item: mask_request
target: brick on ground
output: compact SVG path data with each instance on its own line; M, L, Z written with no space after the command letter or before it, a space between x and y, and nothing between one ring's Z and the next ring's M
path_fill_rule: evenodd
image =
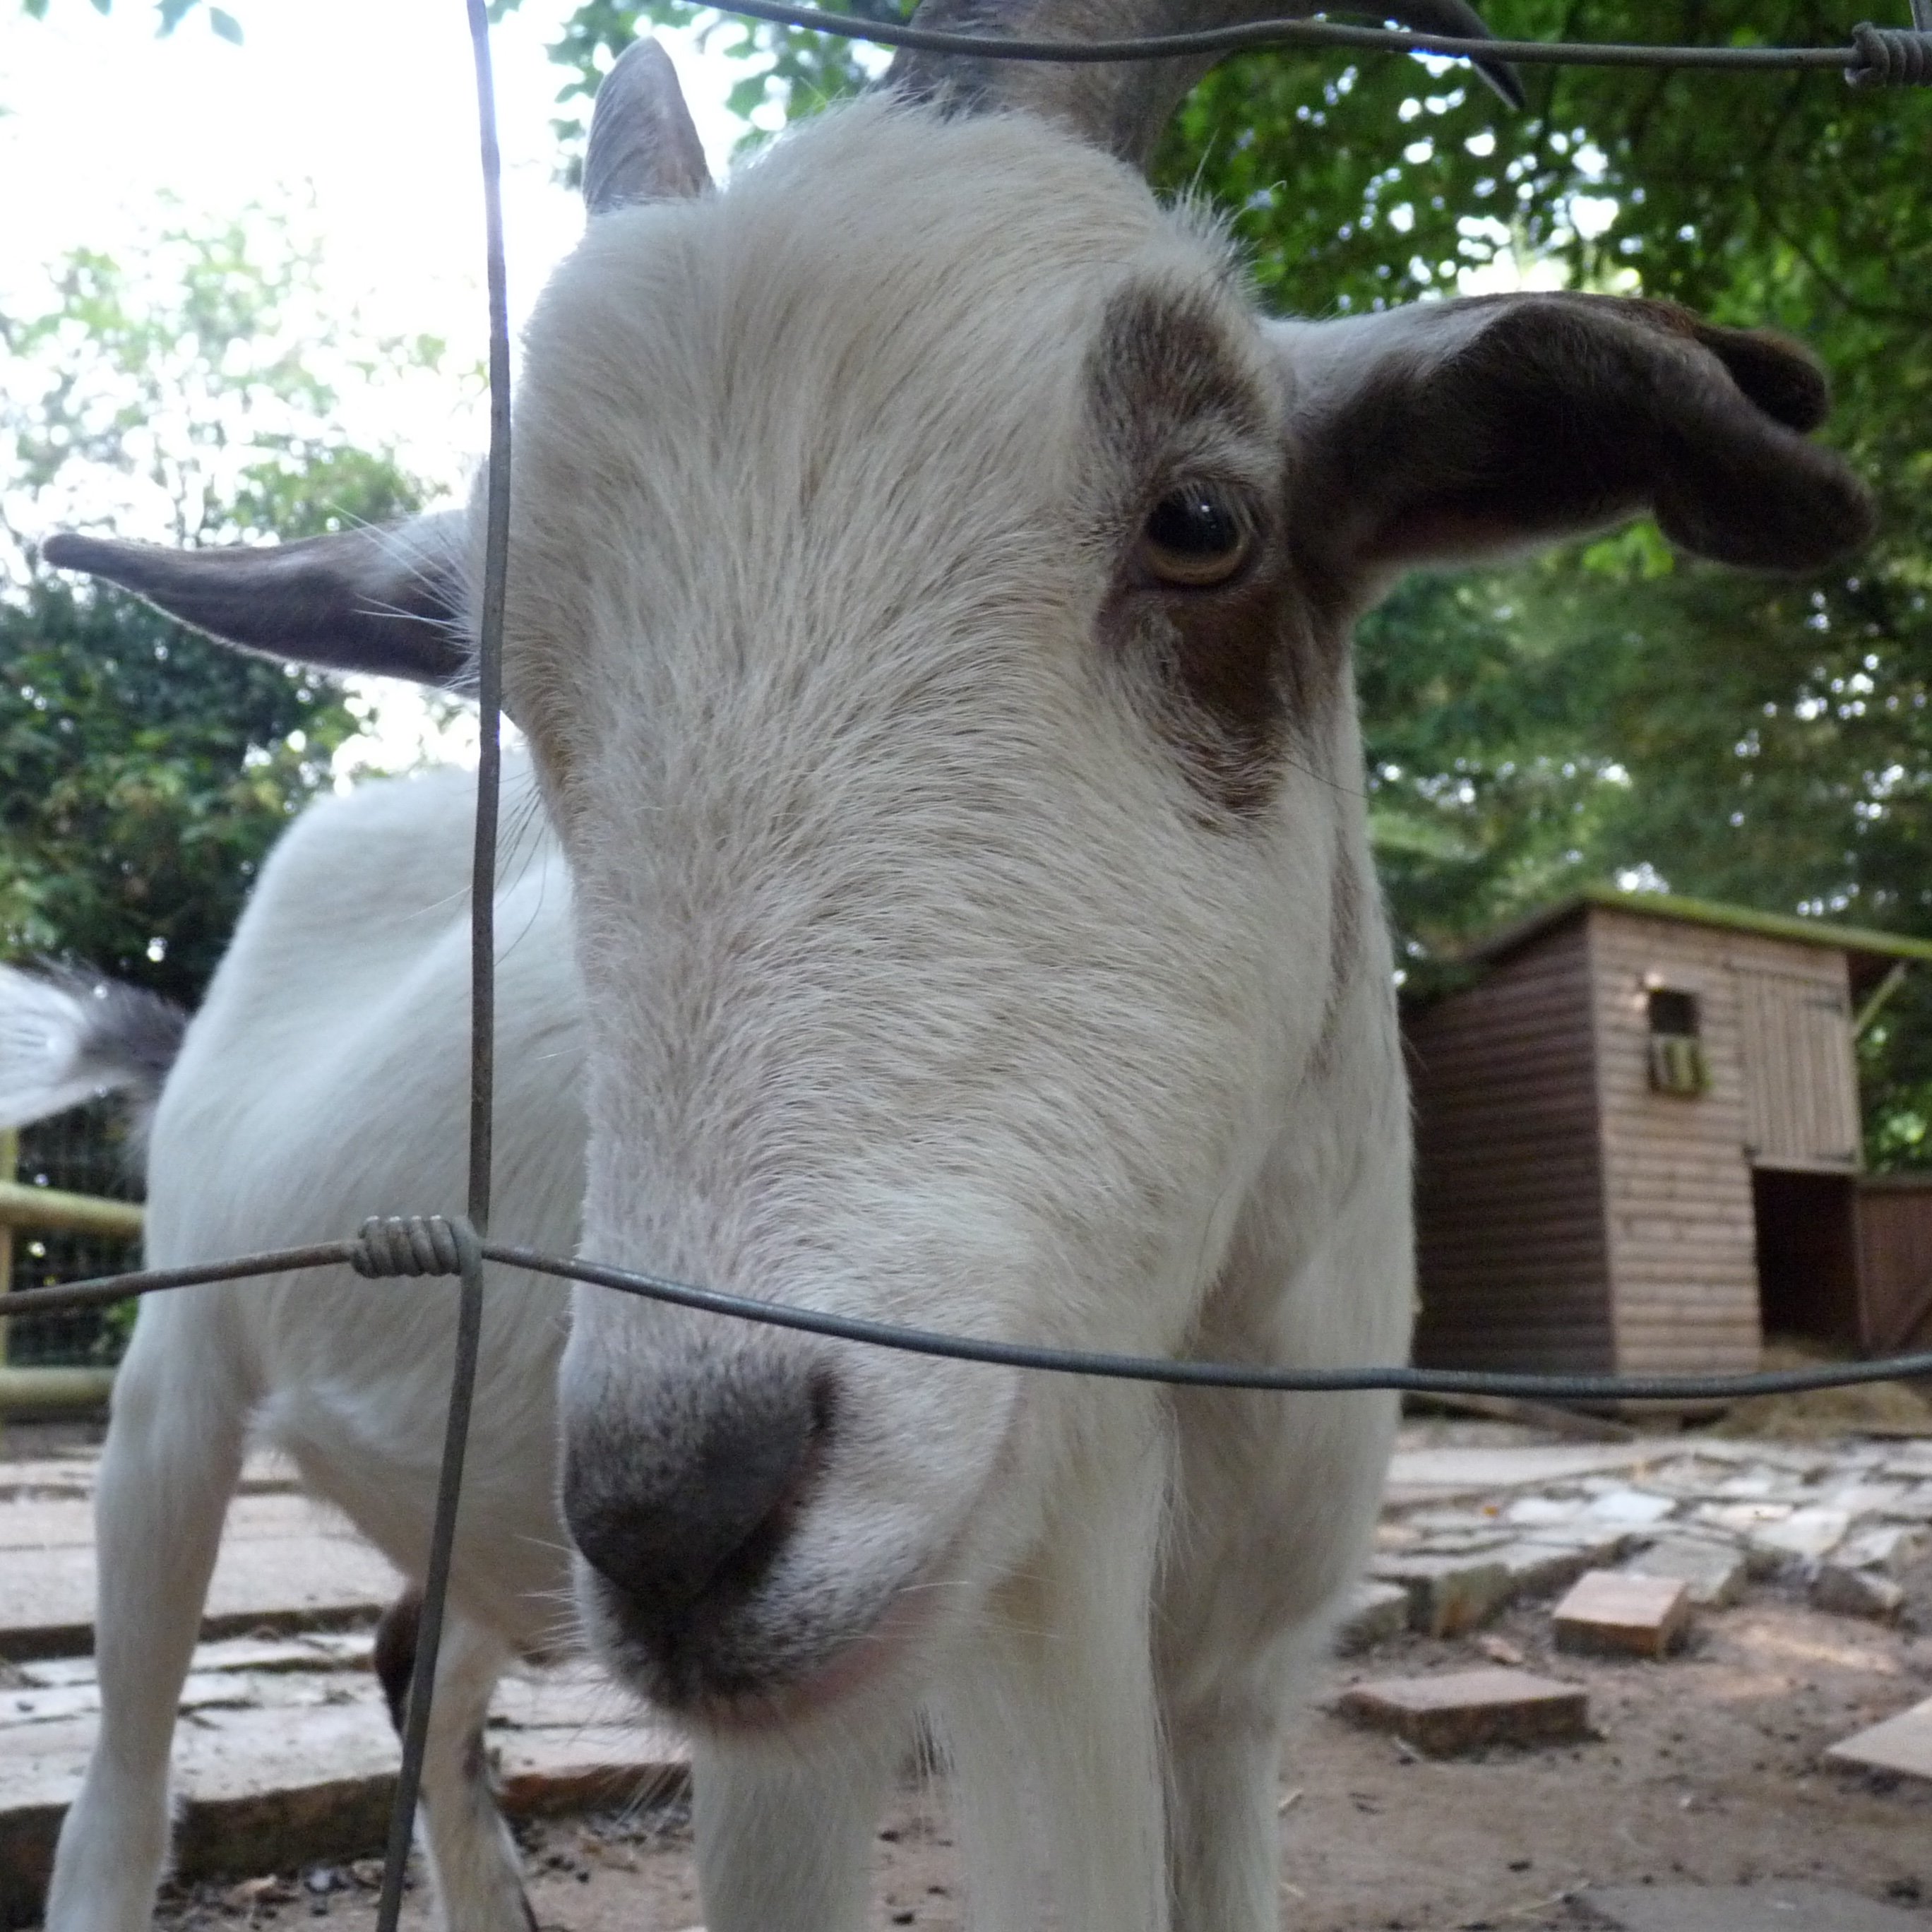
M1570 1900L1586 1924L1606 1928L1606 1932L1768 1932L1768 1928L1790 1927L1792 1932L1923 1932L1924 1915L1816 1883L1771 1880L1748 1886L1644 1886L1588 1889Z
M1684 1537L1666 1538L1626 1559L1622 1566L1624 1572L1682 1581L1693 1606L1720 1607L1736 1603L1743 1594L1748 1577L1748 1564L1742 1552L1724 1543Z
M1932 1698L1828 1748L1823 1755L1828 1762L1852 1768L1891 1773L1932 1781Z
M1661 1658L1681 1641L1688 1627L1690 1610L1689 1586L1682 1580L1624 1571L1593 1570L1580 1577L1554 1610L1552 1618L1556 1646L1561 1650L1584 1654Z
M1507 1567L1490 1553L1463 1556L1405 1552L1376 1556L1370 1567L1372 1580L1399 1585L1407 1594L1409 1628L1438 1638L1462 1634L1484 1623L1509 1600L1515 1588Z
M1336 1700L1336 1713L1368 1727L1390 1732L1421 1751L1432 1756L1450 1756L1498 1744L1528 1746L1574 1742L1588 1736L1587 1693L1582 1688L1547 1679L1522 1670L1499 1667L1420 1678L1382 1680L1351 1687Z
M346 1860L381 1848L398 1750L368 1658L368 1640L321 1636L289 1642L240 1642L206 1646L197 1653L182 1702L190 1718L177 1728L174 1762L183 1810L176 1841L179 1868L186 1876L234 1874ZM521 1815L554 1814L672 1796L688 1776L688 1760L680 1742L624 1720L622 1702L601 1683L576 1673L548 1673L500 1686L486 1736L508 1809ZM98 1694L82 1660L56 1660L19 1667L0 1702L0 1927L32 1923L50 1865L59 1819L76 1788L94 1730Z

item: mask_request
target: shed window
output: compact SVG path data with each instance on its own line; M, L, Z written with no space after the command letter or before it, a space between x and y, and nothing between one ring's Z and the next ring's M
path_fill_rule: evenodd
M1678 990L1655 989L1648 993L1649 1031L1654 1035L1694 1039L1699 1036L1698 1001L1696 994Z
M1654 1091L1688 1097L1702 1094L1709 1085L1708 1067L1699 1031L1699 1004L1696 994L1681 990L1656 988L1648 994L1649 1084Z

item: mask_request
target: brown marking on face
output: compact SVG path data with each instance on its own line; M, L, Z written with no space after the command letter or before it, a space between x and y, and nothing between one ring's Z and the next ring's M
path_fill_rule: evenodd
M1296 724L1318 700L1322 675L1286 555L1278 406L1236 353L1218 304L1204 292L1138 283L1111 300L1087 366L1090 411L1116 476L1115 494L1099 517L1100 540L1114 554L1114 579L1100 614L1100 643L1111 661L1124 667L1136 706L1173 750L1190 783L1220 818L1254 817L1276 793ZM1250 524L1252 548L1240 568L1223 584L1190 587L1168 584L1150 575L1136 556L1142 530L1156 505L1180 484L1213 482ZM1274 466L1264 484L1252 473L1253 451L1268 448ZM1216 448L1244 452L1247 465L1217 469Z
M1218 418L1230 429L1251 437L1266 436L1273 429L1269 401L1233 352L1218 305L1210 294L1198 289L1131 283L1110 298L1088 363L1088 381L1095 420L1109 447L1138 470L1162 454L1178 427L1204 418Z

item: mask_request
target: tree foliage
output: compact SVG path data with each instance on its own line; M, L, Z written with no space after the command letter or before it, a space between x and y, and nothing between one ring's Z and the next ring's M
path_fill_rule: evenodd
M389 458L352 447L329 424L336 395L319 373L318 325L300 316L314 293L315 262L266 220L157 237L139 274L96 252L78 250L60 267L50 307L34 315L0 314L0 431L12 454L0 506L0 952L64 954L193 1004L219 957L260 860L298 807L329 779L329 754L362 726L335 687L316 674L240 656L196 637L136 602L40 570L22 532L63 516L131 525L134 533L190 543L297 535L407 513L418 494ZM433 355L434 345L387 345L378 356Z

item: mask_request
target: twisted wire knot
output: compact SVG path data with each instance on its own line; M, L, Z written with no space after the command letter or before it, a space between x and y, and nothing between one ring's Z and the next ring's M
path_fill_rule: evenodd
M1852 28L1852 41L1858 56L1856 63L1846 70L1846 80L1855 87L1876 87L1932 85L1932 32L1916 28L1882 28L1866 22Z
M467 1221L434 1216L371 1217L362 1225L350 1259L357 1274L370 1279L461 1274L476 1251L476 1237Z

